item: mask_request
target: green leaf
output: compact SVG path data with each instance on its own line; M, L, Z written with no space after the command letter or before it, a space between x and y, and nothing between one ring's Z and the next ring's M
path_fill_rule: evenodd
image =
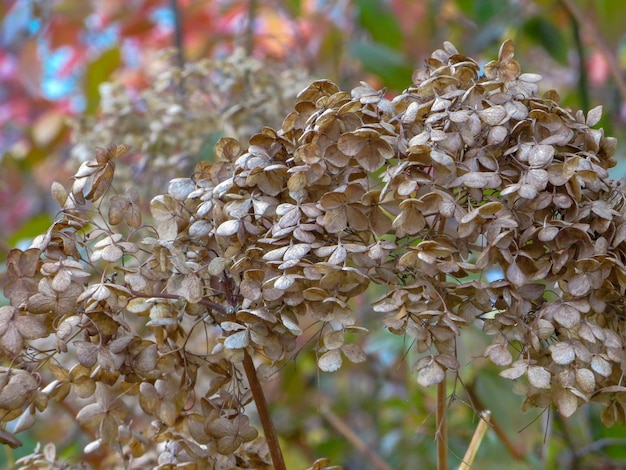
M401 29L396 17L387 6L387 2L383 2L380 0L357 0L356 3L360 25L369 32L374 41L385 45L395 50L402 50L403 37Z
M96 111L100 102L99 85L109 79L112 73L120 67L121 61L121 55L119 47L115 47L105 51L95 60L86 67L84 78L84 90L86 103L85 110L85 114L94 114Z
M402 54L380 43L366 42L360 42L351 44L351 51L353 56L357 58L368 72L378 75L389 89L398 90L403 90L411 83L412 69L407 63L407 61Z
M548 52L553 59L562 64L567 64L568 47L567 43L560 30L551 22L541 16L534 16L527 20L523 26L522 30L532 42L541 46Z

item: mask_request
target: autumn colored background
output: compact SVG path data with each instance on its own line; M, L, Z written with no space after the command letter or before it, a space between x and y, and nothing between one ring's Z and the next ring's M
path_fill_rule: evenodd
M500 42L511 37L523 70L542 74L544 91L555 87L566 105L586 111L601 103L604 107L603 128L620 140L615 178L626 173L623 123L626 119L626 30L623 25L626 5L622 0L323 0L84 0L4 0L0 5L0 264L10 248L27 242L50 225L57 209L48 189L53 181L64 181L97 144L108 145L132 137L133 151L128 159L129 180L139 183L143 195L158 194L165 179L144 177L152 171L183 172L190 162L212 158L212 145L224 134L245 139L264 125L278 126L296 92L314 78L328 78L347 90L364 81L394 96L410 84L412 71L445 41L452 41L463 54L487 61L496 56ZM304 333L302 353L286 367L279 382L269 384L268 395L290 469L304 468L320 455L347 469L373 468L373 451L391 468L434 468L434 396L415 382L402 338L392 337L381 326L364 297L361 322L372 331L364 345L369 361L334 374L318 373ZM566 422L549 412L521 414L520 398L511 393L510 386L480 356L485 343L479 332L463 338L467 365L463 368L463 386L451 391L450 442L452 455L462 456L477 422L474 408L490 407L495 423L482 445L476 461L480 469L500 468L504 460L510 469L551 468L626 468L626 428L604 429L595 413L584 410ZM23 449L7 450L0 458L2 468L40 443L53 441L68 460L80 454L87 440L59 428L74 429L61 410L30 430ZM185 79L199 90L200 102L166 86L174 69L188 63L204 65L187 68ZM5 270L0 266L0 286Z

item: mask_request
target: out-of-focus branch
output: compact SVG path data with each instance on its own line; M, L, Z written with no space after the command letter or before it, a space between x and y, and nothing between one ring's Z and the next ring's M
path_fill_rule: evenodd
M177 65L182 69L185 63L184 48L184 37L182 23L182 15L180 7L177 0L170 0L170 8L172 12L174 19L174 45L176 49L176 57Z
M354 447L368 458L373 467L379 470L392 470L366 443L347 425L324 403L320 408L320 412L333 428L345 437L350 443Z
M604 448L614 446L618 447L622 447L626 446L626 439L620 438L602 438L579 449L577 453L576 453L578 457L580 457L591 453L598 452Z
M523 451L517 448L511 441L502 427L494 416L490 416L490 420L489 424L493 429L497 436L511 456L516 460L521 461L527 460ZM487 410L485 406L475 392L473 386L469 384L466 384L465 389L470 401L475 408L481 411Z
M586 113L590 110L590 102L588 84L588 74L585 62L584 50L580 33L580 24L576 18L569 12L574 40L575 47L578 58L578 66L579 70L578 87L581 103L582 110Z
M611 73L616 83L618 90L623 102L626 102L626 81L615 54L602 35L595 21L590 21L590 18L582 12L572 0L559 0L568 13L574 18L595 46L606 61L609 67Z
M245 33L245 51L247 56L251 56L254 50L254 25L257 12L257 0L249 0L248 5L248 18L247 25Z
M180 7L177 0L170 0L170 6L174 19L174 44L176 51L176 64L182 73L185 65L184 42L184 35L182 23L182 15ZM180 99L184 100L185 90L184 79L181 72L176 88Z

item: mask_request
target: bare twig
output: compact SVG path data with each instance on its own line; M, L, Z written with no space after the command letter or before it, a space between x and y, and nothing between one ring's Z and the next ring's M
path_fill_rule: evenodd
M575 470L585 468L583 460L588 454L598 453L606 447L617 446L621 447L626 446L626 439L620 438L604 438L597 440L585 445L575 441L572 435L568 421L562 417L559 413L554 413L555 421L558 425L569 451L561 463L564 468Z
M462 462L459 467L459 470L469 470L471 467L478 449L487 430L491 414L489 410L485 410L480 413L480 419L469 446L466 452Z
M437 454L437 470L448 470L448 438L446 412L447 411L446 388L446 378L444 374L444 379L439 383L437 385L437 397L436 420L436 432Z
M248 19L245 34L245 51L247 56L251 56L254 50L254 24L256 16L257 8L257 0L249 0L248 5Z
M177 65L182 69L185 63L184 48L184 35L182 27L182 15L180 7L178 4L177 0L170 0L170 8L172 12L174 19L174 44L176 49L177 59Z
M447 411L447 374L444 369L444 375L442 380L437 384L436 407L436 435L435 433L437 452L437 470L448 470L448 448ZM441 217L438 221L438 234L443 235L446 230L446 219ZM440 282L444 284L446 275L441 272L437 277ZM438 294L443 306L448 310L443 296Z
M577 457L581 457L588 454L597 452L607 447L615 446L622 447L626 447L626 439L620 438L602 438L583 447L579 449L576 453Z
M257 410L269 449L274 469L277 470L286 470L286 466L284 460L278 437L272 421L267 402L261 384L258 379L255 366L251 357L247 351L244 351L244 355L243 364L245 373L248 380Z
M580 25L575 17L569 12L576 51L578 58L578 67L579 71L578 86L578 92L580 96L581 106L584 112L586 113L590 110L590 105L587 68L585 62L584 50L580 33Z
M615 54L602 35L595 21L590 21L589 15L584 14L572 0L560 0L560 2L567 11L576 21L581 27L606 61L617 86L618 90L623 102L626 102L626 82Z
M346 439L353 447L366 456L374 467L379 470L391 470L391 468L348 426L325 404L320 407L320 412L336 431L346 438Z
M181 72L177 86L177 91L182 101L185 93L184 79L182 73L185 64L184 45L184 35L182 23L182 15L180 7L177 0L170 0L170 6L174 19L174 44L176 51L176 62Z
M580 458L577 450L579 446L574 440L572 436L567 421L558 413L554 413L555 420L558 424L567 447L570 451L571 459L567 468L570 468L572 470L579 470L580 467L579 462Z

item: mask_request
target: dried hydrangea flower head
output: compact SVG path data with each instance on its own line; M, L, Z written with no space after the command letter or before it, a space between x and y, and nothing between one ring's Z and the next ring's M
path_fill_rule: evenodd
M265 127L244 150L235 139L222 139L216 146L217 162L198 164L193 177L172 179L166 193L151 199L151 225L142 222L136 192L109 195L116 159L126 147L110 147L83 164L68 188L55 183L52 193L63 209L56 223L26 251L15 250L8 256L9 283L4 290L12 305L0 310L0 344L8 361L0 377L0 405L3 423L19 417L18 431L27 428L49 400L63 400L71 394L94 399L77 413L79 423L95 428L98 444L120 442L131 456L162 466L209 460L216 469L246 462L249 468L270 468L266 447L244 413L252 397L240 365L256 354L258 376L271 376L294 351L304 318L317 320L321 326L318 365L324 371L338 370L344 358L357 363L367 358L359 346L345 341L346 332L364 332L350 301L375 284L388 292L373 305L390 331L411 337L422 356L415 365L418 383L426 387L443 381L446 370L457 371L456 341L469 325L479 325L492 339L485 355L504 368L502 376L520 381L519 390L527 396L524 407L555 405L567 417L588 400L604 404L602 419L606 425L625 421L626 388L620 382L626 362L623 345L626 233L622 192L608 177L617 143L597 129L600 107L585 114L560 107L557 93L537 94L539 75L522 73L509 40L480 76L480 67L449 44L434 52L408 89L392 100L365 84L346 93L327 80L316 81L301 92L279 130ZM154 420L151 441L165 443L167 451L157 454L136 426L142 414ZM503 273L499 280L488 280L484 274L495 267ZM3 431L6 442L16 437Z

